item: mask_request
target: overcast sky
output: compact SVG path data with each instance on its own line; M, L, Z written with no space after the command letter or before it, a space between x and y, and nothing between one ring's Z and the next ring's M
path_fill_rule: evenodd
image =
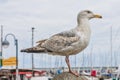
M112 61L112 65L116 65L115 64L119 65L120 63L118 60L120 55L120 54L118 54L120 51L119 49L120 45L119 41L120 39L119 35L120 35L120 6L120 1L118 0L89 0L0 0L0 24L4 26L4 36L9 33L13 33L15 35L19 42L19 51L24 48L32 47L31 46L31 28L35 26L34 41L34 42L38 41L38 40L47 38L51 36L56 33L73 28L77 25L76 20L77 14L82 10L90 10L97 14L103 15L103 19L94 19L90 21L91 25L92 32L91 39L89 46L84 50L84 56L82 52L76 56L72 56L71 58L71 62L72 66L91 66L90 62L91 58L90 54L91 52L93 57L92 61L94 66L101 66L99 65L105 66L109 66L111 65L110 44L110 30L112 26L113 36L113 52L112 56L113 60ZM65 62L64 61L64 57L54 56L49 55L35 54L34 57L35 67L50 67L66 66ZM31 68L31 54L28 54L19 52L19 67L23 68ZM4 58L8 58L12 56L15 56L15 48L13 38L9 37L8 39L9 39L11 44L8 49L3 49L3 56ZM83 55L84 57L85 60L83 60ZM75 64L75 60L76 62L78 64Z

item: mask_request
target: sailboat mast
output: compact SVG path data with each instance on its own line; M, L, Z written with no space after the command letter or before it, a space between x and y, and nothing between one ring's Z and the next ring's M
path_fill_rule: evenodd
M93 61L92 63L93 58L92 53L93 55L92 51L93 53L93 46L92 46L90 54L91 56L90 55L91 59L91 72L93 68Z
M111 49L110 47L111 59L111 68L113 66L112 63L113 63L112 52L112 45L113 47L112 42L112 25L110 31L111 31L110 34L110 42L111 46L110 44Z

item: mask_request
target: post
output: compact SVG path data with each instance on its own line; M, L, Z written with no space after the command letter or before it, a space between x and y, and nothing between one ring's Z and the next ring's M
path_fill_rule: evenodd
M34 56L32 52L32 76L34 76L34 69L33 71L34 67ZM36 28L32 27L32 48L34 45L34 29Z
M1 45L0 56L1 60L0 58L0 65L2 68L2 53L3 49L2 45L3 39L3 26L1 24Z
M16 48L16 80L19 80L18 75L19 72L18 67L18 40L16 38L15 42Z

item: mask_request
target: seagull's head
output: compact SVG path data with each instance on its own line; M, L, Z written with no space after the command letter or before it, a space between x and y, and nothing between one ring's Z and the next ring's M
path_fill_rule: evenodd
M83 18L87 18L89 20L93 18L102 18L102 16L97 14L94 14L92 11L88 10L83 10L85 11L81 11L78 15L78 19L81 18L79 19Z

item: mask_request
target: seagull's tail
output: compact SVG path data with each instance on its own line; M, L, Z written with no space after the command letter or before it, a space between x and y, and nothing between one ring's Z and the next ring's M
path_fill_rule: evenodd
M45 48L41 48L33 47L32 48L22 49L21 52L34 53L40 53L45 52Z

